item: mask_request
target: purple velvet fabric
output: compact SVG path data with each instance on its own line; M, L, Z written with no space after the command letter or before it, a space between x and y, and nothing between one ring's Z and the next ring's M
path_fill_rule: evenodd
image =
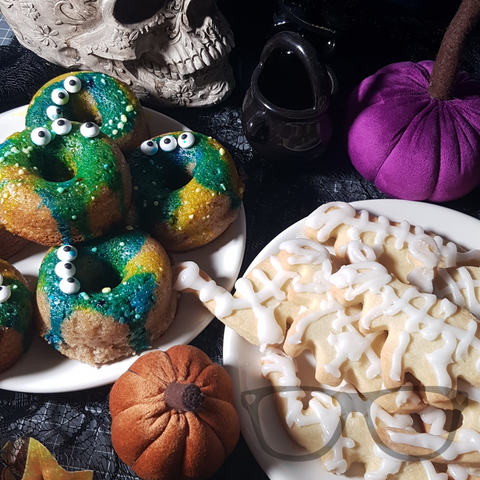
M404 62L388 65L360 83L352 93L349 99L347 112L348 144L349 155L354 166L366 180L374 181L379 190L392 197L413 200L448 201L465 195L480 183L480 83L472 79L464 72L459 72L454 92L454 100L440 101L432 98L427 92L433 61L423 61L418 63Z

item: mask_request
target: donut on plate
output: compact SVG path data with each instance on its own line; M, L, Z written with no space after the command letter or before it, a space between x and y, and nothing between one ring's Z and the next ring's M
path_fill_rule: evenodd
M27 281L19 271L5 260L0 259L0 373L12 367L29 348L33 331L33 324L32 320L33 310L33 297L28 287Z
M194 132L174 132L156 137L142 143L127 159L132 177L132 205L128 218L132 223L140 225L158 239L167 250L173 252L184 252L206 245L223 233L238 215L243 194L243 184L238 175L233 159L226 149L213 138Z
M103 364L147 349L153 341L165 332L172 322L176 312L177 296L174 286L169 258L162 246L148 234L134 230L119 234L109 234L89 242L79 244L75 247L70 245L51 248L41 264L36 292L37 308L36 322L41 335L61 353L71 358L90 364Z
M22 248L29 242L18 235L15 235L7 231L4 226L0 224L0 258L8 260L22 250Z
M104 233L124 217L131 199L131 180L128 166L122 153L107 136L98 131L98 126L89 122L82 124L58 118L49 128L28 128L9 137L0 147L0 220L8 231L34 242L48 246L74 243L94 238Z
M96 123L100 127L100 131L111 138L114 143L124 152L128 152L139 146L142 141L149 138L148 128L143 109L139 101L131 89L124 83L108 75L100 73L87 71L80 71L61 75L53 79L41 87L33 97L28 107L25 120L26 126L31 128L42 127L49 127L50 123L59 118L66 118L71 121L83 123L90 122Z

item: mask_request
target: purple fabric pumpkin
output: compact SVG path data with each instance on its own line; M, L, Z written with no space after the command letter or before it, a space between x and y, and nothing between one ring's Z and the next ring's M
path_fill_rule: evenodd
M465 195L480 183L480 83L472 79L464 72L458 72L453 89L453 100L438 100L432 97L428 90L434 61L423 61L418 63L405 62L388 65L360 83L350 96L347 113L348 139L348 150L352 163L362 176L376 184L377 188L391 197L413 200L427 200L435 202L448 201Z

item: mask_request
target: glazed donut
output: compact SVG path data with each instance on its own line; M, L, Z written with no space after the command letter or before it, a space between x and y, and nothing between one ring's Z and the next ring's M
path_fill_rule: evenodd
M107 136L99 132L98 126L89 122L82 124L60 119L52 123L51 130L43 127L32 129L28 128L9 137L0 147L0 220L8 231L39 244L50 246L78 242L91 239L104 233L124 217L131 198L131 180L128 166L122 153Z
M238 175L232 157L221 144L212 138L199 133L189 132L174 132L156 137L142 143L127 159L132 177L132 207L129 213L129 220L140 225L160 241L167 251L178 252L188 251L205 245L221 235L238 215L243 194L243 184Z
M100 128L101 132L110 137L123 152L129 152L140 145L142 141L149 138L148 128L143 108L132 90L124 83L106 74L86 71L79 71L58 76L41 87L33 97L28 107L26 115L26 126L32 128L44 126L48 128L51 122L59 118L64 118L82 123L89 122L95 122Z
M172 322L176 311L177 295L173 288L171 265L168 256L162 246L148 234L135 230L119 234L108 234L97 239L75 246L67 245L51 248L41 264L36 292L38 311L36 321L40 335L65 356L90 364L101 364L134 354L148 348L153 340L163 334Z
M29 348L33 331L33 324L32 320L33 312L33 297L29 289L26 280L19 271L5 260L0 259L0 373L12 367Z

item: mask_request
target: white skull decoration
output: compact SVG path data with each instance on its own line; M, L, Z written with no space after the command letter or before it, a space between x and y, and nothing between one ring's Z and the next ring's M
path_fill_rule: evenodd
M234 84L232 71L228 59L228 54L233 46L233 35L226 21L213 0L35 0L28 2L20 0L0 0L0 11L12 29L20 43L48 61L61 65L70 70L89 70L102 72L113 76L127 83L140 98L146 98L162 106L201 106L214 104L225 98L232 91Z

